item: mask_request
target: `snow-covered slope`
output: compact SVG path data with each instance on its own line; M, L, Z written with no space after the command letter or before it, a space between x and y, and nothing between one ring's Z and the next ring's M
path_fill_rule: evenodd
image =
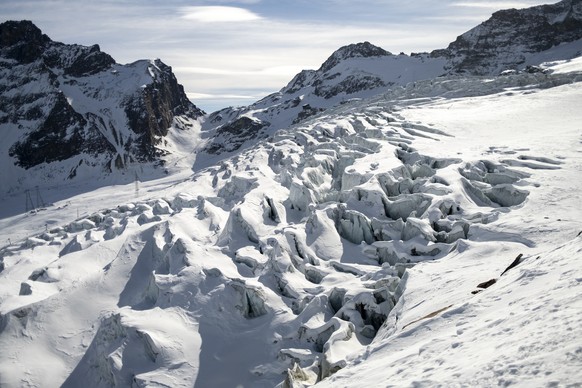
M555 73L525 73L491 78L449 77L413 83L370 98L339 105L288 128L234 156L193 172L187 179L166 178L145 183L136 200L132 186L117 186L77 195L37 213L1 218L2 237L12 239L0 252L0 382L5 386L128 386L267 387L405 385L493 385L520 382L534 386L579 382L581 273L576 261L582 249L580 204L582 67L579 61L553 64ZM502 273L521 254L517 266ZM79 205L87 214L77 217ZM486 290L483 283L496 279Z
M428 141L415 141L419 149L430 149L435 156L450 154L453 149L460 158L474 158L486 163L496 163L530 175L517 186L530 192L524 204L501 216L496 223L498 243L492 244L475 237L460 241L455 249L442 259L416 266L408 271L402 296L373 343L344 369L320 386L366 387L382 381L395 386L501 386L577 386L581 380L580 361L582 330L582 272L577 261L582 252L582 232L579 176L582 171L580 122L582 115L576 107L582 97L580 83L575 83L545 90L535 89L527 91L508 89L502 93L475 98L434 101L418 106L409 106L400 111L403 117L414 122L429 122L455 137L437 148ZM580 70L582 62L578 60L559 65ZM520 265L504 272L517 258ZM496 175L497 166L484 177Z
M301 122L317 113L354 99L370 97L386 90L399 88L413 82L432 79L442 75L466 75L495 76L506 70L520 71L547 61L571 59L582 55L582 2L578 0L564 0L559 3L517 10L513 9L496 12L491 18L460 36L445 49L434 50L430 53L394 55L367 42L344 46L331 55L318 70L305 70L296 75L284 88L246 107L224 109L210 115L204 126L204 131L211 140L207 146L209 155L226 153L252 145L256 140L270 135L276 130Z
M237 108L232 107L215 112L209 116L203 127L212 140L206 147L209 154L218 154L235 150L253 143L256 139L271 135L274 131L300 122L320 112L353 99L370 97L394 87L399 87L418 80L434 78L444 73L446 62L445 58L432 58L426 53L409 56L404 54L394 55L367 42L344 46L335 52L316 70L305 70L296 75L287 85L278 92L270 95L249 106Z
M11 22L0 23L0 130L2 137L0 152L2 188L0 194L22 192L37 185L64 184L66 180L81 181L94 180L113 172L126 172L128 166L139 163L157 165L164 164L164 155L173 150L170 138L177 132L190 131L199 124L196 120L203 113L190 102L169 67L159 60L141 61L126 65L117 64L110 56L100 51L97 45L89 47L53 42L29 21Z
M582 0L564 0L554 4L537 6L518 10L514 9L502 10L494 13L491 18L460 36L444 50L436 50L432 55L443 55L451 60L449 66L452 72L479 75L492 75L508 69L522 69L528 65L536 65L542 62L557 59L568 59L582 55Z
M213 138L207 149L210 154L232 151L259 138L272 134L274 130L298 123L313 115L353 98L369 97L395 86L402 86L419 79L430 79L444 73L445 60L430 58L428 54L420 54L412 56L392 54L367 42L344 46L332 54L318 70L305 70L295 76L280 92L272 94L247 107L237 108L229 108L213 113L205 123L204 128Z

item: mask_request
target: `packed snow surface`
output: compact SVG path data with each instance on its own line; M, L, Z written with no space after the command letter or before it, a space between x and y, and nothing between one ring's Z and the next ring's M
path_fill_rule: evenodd
M184 152L175 164L191 163L192 169L150 181L85 190L81 187L39 188L45 196L54 196L50 206L31 213L16 212L25 198L6 197L1 213L2 246L0 257L0 386L166 386L227 387L376 386L495 385L552 386L580 384L582 377L582 274L579 263L582 247L581 175L582 171L582 66L573 61L548 65L555 73L521 74L488 78L443 78L413 83L367 99L349 102L281 130L268 139L227 158L189 152L186 138L174 139ZM198 143L205 135L194 130Z

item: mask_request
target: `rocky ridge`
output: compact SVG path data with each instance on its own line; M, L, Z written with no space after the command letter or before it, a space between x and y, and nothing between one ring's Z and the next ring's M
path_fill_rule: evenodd
M537 65L528 60L538 54L582 39L582 0L565 0L555 4L538 6L519 10L515 9L501 10L494 13L491 18L460 36L444 50L437 50L432 53L433 56L446 56L449 60L449 72L473 75L495 75L504 70L511 69L517 70L522 69L527 65ZM578 56L582 54L582 44L578 41L571 50L570 56Z
M539 6L519 10L513 9L495 12L490 19L460 36L445 49L434 50L430 53L419 53L394 55L387 51L368 42L348 45L337 50L326 60L318 70L302 70L282 89L247 107L227 108L213 113L205 124L208 136L212 138L207 149L209 153L219 153L230 152L267 136L277 130L300 122L331 107L358 98L365 98L418 81L432 79L442 75L497 76L504 70L520 71L529 66L552 60L573 58L582 54L582 2L578 0L565 0L555 4ZM226 133L235 135L230 138Z
M0 153L5 158L10 158L18 167L10 175L23 176L26 170L61 161L60 172L51 171L52 175L74 178L80 166L97 167L108 172L124 168L133 162L163 164L163 153L158 147L173 125L177 129L188 129L173 119L183 117L185 121L195 120L204 113L190 102L169 67L159 60L141 61L126 65L116 64L112 57L101 51L97 44L89 47L54 42L29 21L8 21L0 25L0 125L6 138Z

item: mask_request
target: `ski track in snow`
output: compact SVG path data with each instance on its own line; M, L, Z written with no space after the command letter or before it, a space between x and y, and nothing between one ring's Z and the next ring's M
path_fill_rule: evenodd
M139 200L131 200L133 185L112 187L76 196L36 213L2 219L3 229L9 227L15 240L0 250L3 270L0 274L0 350L0 382L9 386L76 386L90 382L92 386L248 386L259 387L313 385L338 386L467 384L473 386L521 384L542 385L579 383L582 350L580 269L575 260L582 250L580 198L581 144L580 83L566 83L567 73L555 87L527 74L516 80L525 85L509 88L479 79L416 83L393 93L335 107L297 126L281 130L254 147L188 175L173 176L143 184ZM521 253L523 262L500 277L504 269ZM475 294L478 284L492 279L497 282ZM83 203L88 213L75 219L75 208ZM104 196L107 207L96 201Z

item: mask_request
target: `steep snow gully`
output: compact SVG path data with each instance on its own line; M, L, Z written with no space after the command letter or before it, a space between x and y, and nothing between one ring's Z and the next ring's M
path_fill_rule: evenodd
M340 370L362 370L361 360L369 357L376 376L379 367L372 350L382 351L393 337L397 347L404 347L403 329L444 314L458 316L482 307L459 307L458 301L469 296L467 281L473 289L509 265L518 252L524 252L523 261L533 260L538 251L535 231L517 228L512 214L525 214L529 198L543 192L544 172L572 171L568 158L540 157L528 143L543 138L541 129L532 130L522 147L502 148L481 142L487 134L464 140L448 128L411 119L406 116L479 95L485 111L492 100L523 107L560 89L565 102L580 101L580 73L522 74L492 79L446 78L415 83L381 96L338 106L293 127L277 131L272 137L214 166L196 172L182 183L149 190L152 196L93 213L0 249L0 350L0 378L5 386L131 386L189 386L300 387L328 381L331 375L339 385L358 385ZM406 303L421 289L435 296L421 316ZM450 264L442 274L430 272L430 263L450 263L456 259L466 269L460 273ZM487 255L504 256L495 260L479 260L471 270L471 259ZM571 138L572 125L564 125L555 135ZM38 215L40 224L56 210L50 208ZM435 350L429 346L425 358L436 359ZM535 281L535 269L523 275ZM497 129L490 136L502 136L504 129ZM456 288L459 276L464 278L463 287ZM380 368L398 368L396 361ZM409 276L409 270L417 265L420 270Z

